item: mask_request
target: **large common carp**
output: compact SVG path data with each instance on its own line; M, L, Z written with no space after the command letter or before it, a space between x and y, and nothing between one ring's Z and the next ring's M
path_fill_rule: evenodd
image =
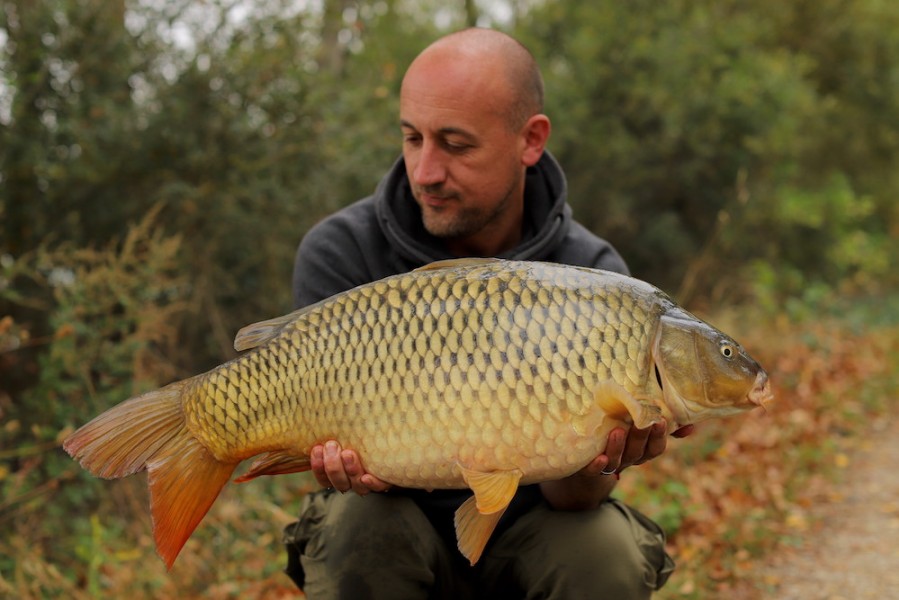
M169 567L241 460L262 454L241 479L308 470L311 446L333 439L358 453L367 471L388 483L415 488L471 488L475 495L461 506L455 517L460 551L474 564L518 485L567 477L604 451L609 431L618 426L646 428L664 416L670 429L752 408L771 399L767 374L734 340L680 308L660 290L637 279L604 271L544 263L475 259L442 262L355 288L285 316L249 326L237 333L235 349L252 350L205 373L130 399L105 412L67 438L63 448L95 476L117 478L148 470L156 549Z

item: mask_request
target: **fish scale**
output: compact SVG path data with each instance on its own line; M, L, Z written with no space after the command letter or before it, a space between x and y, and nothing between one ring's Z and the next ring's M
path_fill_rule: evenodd
M559 479L577 471L602 452L614 427L647 427L664 417L671 429L697 420L746 410L771 398L766 374L734 341L680 308L658 289L631 277L590 269L532 262L462 258L363 285L287 315L246 327L238 333L234 348L248 352L207 372L121 403L97 417L65 440L64 448L94 474L111 478L148 470L156 547L169 566L242 459L259 457L237 481L310 469L311 448L332 439L357 452L367 472L391 484L419 488L472 488L475 496L455 513L460 550L474 564L519 484Z
M472 456L486 438L495 449L488 470L513 468L502 431L510 424L499 416L508 413L512 401L528 404L527 418L540 427L514 423L532 435L544 436L541 447L567 435L570 429L563 414L584 414L593 399L589 391L596 382L611 379L635 394L646 395L647 355L632 348L647 345L651 323L635 328L619 328L635 340L630 344L616 336L610 345L606 305L623 307L622 319L633 318L633 304L609 293L605 307L584 291L583 279L571 277L558 281L534 271L527 280L514 272L484 280L482 272L465 271L437 279L429 271L412 273L344 294L337 301L298 318L287 331L271 342L273 355L260 362L278 365L272 385L258 387L254 403L281 405L280 413L295 415L295 426L280 428L282 438L270 445L290 444L304 454L325 435L362 451L368 471L397 485L466 487L460 472L434 482L437 470L449 457ZM241 459L269 448L250 448L249 440L236 438L233 418L223 432L220 421L207 420L194 431L221 460ZM452 447L431 463L418 463L419 454L408 449L373 444L360 434L372 429L359 424L375 418L380 432L404 445ZM468 410L456 414L456 420L478 416L476 428L441 419L437 408L444 402L451 406L461 401ZM384 428L406 426L406 420L377 417L397 413L417 415L414 434L392 437ZM225 398L242 412L250 410L248 400L229 387ZM296 396L285 390L286 373L305 373ZM579 347L584 366L571 370L565 356L570 345ZM364 355L349 344L350 333L362 328L357 337L369 340ZM526 367L519 371L508 360L511 339L520 340L515 352ZM471 429L467 446L447 434L451 428ZM550 461L535 455L536 477L544 475ZM606 330L602 338L591 343L585 331ZM581 444L581 452L597 454L596 444ZM435 313L428 298L441 298L440 312ZM349 366L361 360L366 367L358 373ZM584 460L584 454L572 458L571 470ZM580 328L573 325L572 317L581 319Z

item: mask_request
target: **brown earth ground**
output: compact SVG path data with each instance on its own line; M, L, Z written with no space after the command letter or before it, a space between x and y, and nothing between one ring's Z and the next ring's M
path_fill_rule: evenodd
M802 535L783 544L780 549L764 559L752 575L746 578L732 596L736 600L774 599L779 600L832 600L899 599L899 419L883 417L873 422L869 435L859 440L855 448L842 456L843 475L827 495L809 499L810 506L807 520L796 524Z

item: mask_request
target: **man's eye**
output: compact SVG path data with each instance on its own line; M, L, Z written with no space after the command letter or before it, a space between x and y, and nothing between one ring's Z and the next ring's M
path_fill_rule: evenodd
M447 141L444 145L450 152L461 153L466 151L471 148L470 144L459 143L455 143Z

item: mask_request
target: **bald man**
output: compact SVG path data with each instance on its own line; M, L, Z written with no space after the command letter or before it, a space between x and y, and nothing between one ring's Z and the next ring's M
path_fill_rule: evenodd
M402 82L399 114L404 151L372 195L330 216L310 230L299 245L293 275L294 304L299 308L362 284L443 259L472 256L547 261L628 273L625 263L610 244L573 221L563 171L545 148L551 129L550 119L543 113L543 82L531 53L512 37L488 29L469 29L443 37L424 50L409 67ZM453 513L471 493L466 490L425 491L396 488L366 472L358 455L334 439L312 449L312 472L325 490L306 496L299 521L285 529L290 574L311 600L329 599L504 598L647 598L666 581L674 566L664 549L664 534L654 522L610 496L623 469L659 456L666 447L665 423L649 429L613 430L606 451L581 471L565 479L520 487L477 565L470 567L455 547Z

